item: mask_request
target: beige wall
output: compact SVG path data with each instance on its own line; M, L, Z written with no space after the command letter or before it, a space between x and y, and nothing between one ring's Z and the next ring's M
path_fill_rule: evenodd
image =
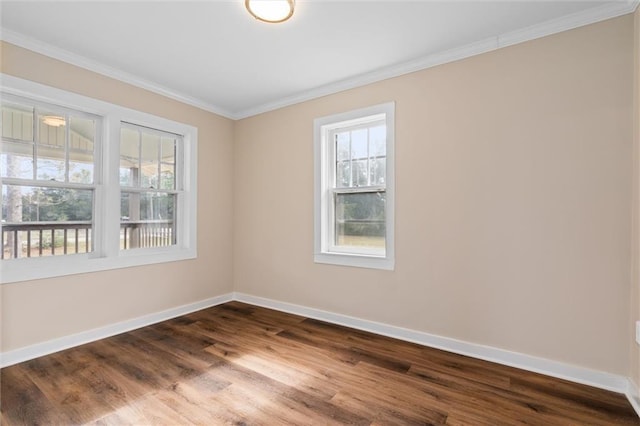
M234 287L236 291L335 312L624 375L629 375L629 348L632 149L632 15L611 20L241 120L236 124L234 163ZM396 101L396 268L394 272L313 264L313 118L389 101Z
M233 122L207 112L77 67L34 53L6 43L2 43L1 69L3 73L38 82L192 125L198 128L199 135L198 192L198 259L194 260L27 282L0 285L2 308L2 351L7 351L149 314L223 294L232 291L231 244L232 196L231 191L233 140Z
M634 212L633 221L634 225L633 240L633 268L631 306L631 318L632 336L635 329L635 322L640 320L640 8L638 8L634 15L634 108L633 112L634 126L634 174L633 178L634 184ZM631 369L630 376L635 383L636 387L640 386L640 347L632 337L631 349Z
M640 182L640 172L630 159L640 143L638 108L632 120L633 16L622 17L242 120L236 123L187 105L3 42L1 72L194 125L199 129L199 256L198 260L11 284L0 286L2 351L7 351L219 295L234 290L616 373L633 376L640 385L638 348L630 344L630 317L638 318L640 308L638 250L632 258L628 247L640 245L640 229L631 227L632 185ZM313 118L396 100L396 270L392 272L313 264L313 187L312 126Z

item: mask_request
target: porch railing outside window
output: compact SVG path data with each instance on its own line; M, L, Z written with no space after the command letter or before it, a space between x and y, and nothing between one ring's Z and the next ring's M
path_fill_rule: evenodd
M18 223L2 223L1 242L2 250L0 254L0 259L32 258L37 257L73 254L90 252L93 237L92 230L92 225L90 221L71 221L67 222L40 222ZM166 220L152 220L148 221L133 221L121 222L120 229L120 249L127 249L149 247L160 247L172 245L174 240L173 222Z

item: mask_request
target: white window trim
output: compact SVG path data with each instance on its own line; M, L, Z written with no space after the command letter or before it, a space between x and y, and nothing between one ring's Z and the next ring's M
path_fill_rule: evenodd
M197 258L197 128L170 120L8 75L0 74L0 87L2 92L97 115L102 117L102 152L99 158L104 172L96 180L95 196L97 201L94 216L94 253L14 259L0 262L0 280L1 284L153 264ZM108 206L120 206L120 187L118 179L120 126L122 121L178 134L183 136L183 182L184 196L178 198L178 211L185 215L178 222L178 240L175 246L125 250L119 250L120 208L105 208L100 202Z
M394 153L395 137L395 102L391 102L383 104L320 118L314 120L314 261L318 263L388 270L394 270L395 265L394 236L395 222L394 218L395 204L395 157ZM330 188L333 154L333 149L328 136L331 131L336 128L359 122L366 117L374 116L384 114L386 121L387 140L386 165L386 241L385 254L381 255L374 250L368 251L364 249L357 252L349 252L343 249L339 252L332 248L330 227L333 223L328 198L331 192Z

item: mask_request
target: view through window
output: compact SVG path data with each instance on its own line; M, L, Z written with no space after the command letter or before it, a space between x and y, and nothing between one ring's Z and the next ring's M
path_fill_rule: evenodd
M181 142L180 136L169 133L134 125L123 123L120 142L120 167L119 178L121 189L121 223L120 248L124 250L143 247L162 247L176 244L176 207L178 192L178 183L176 179L176 159Z
M93 251L93 231L97 130L100 119L91 115L42 104L37 105L16 98L12 100L3 99L2 110L2 148L0 152L0 175L2 179L2 259L49 256L62 254L85 253Z

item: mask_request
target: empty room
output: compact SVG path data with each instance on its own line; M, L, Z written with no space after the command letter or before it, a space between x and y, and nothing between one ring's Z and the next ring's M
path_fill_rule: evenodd
M285 425L640 425L640 11L638 0L590 1L337 1L329 0L87 1L0 1L1 200L0 313L0 424L5 425Z

